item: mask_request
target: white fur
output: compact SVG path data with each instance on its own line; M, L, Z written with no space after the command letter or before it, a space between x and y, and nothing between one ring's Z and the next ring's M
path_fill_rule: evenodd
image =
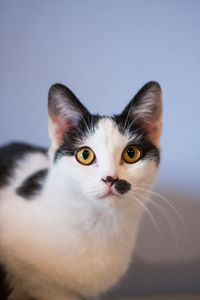
M0 238L1 242L0 255L3 259L5 264L12 275L10 279L18 283L18 288L11 299L23 300L29 293L37 299L47 300L82 299L78 296L93 297L105 291L117 282L126 271L129 265L134 247L138 224L143 208L138 202L136 198L145 203L148 195L140 192L139 198L137 188L146 183L152 185L156 176L157 166L153 160L141 160L134 164L121 163L122 152L126 146L129 138L121 134L110 118L105 118L100 121L98 129L88 139L82 146L89 146L95 153L98 162L89 166L85 166L77 162L76 157L64 156L59 159L55 165L48 161L46 157L38 154L30 154L24 161L20 162L11 185L0 192ZM33 200L26 200L16 194L14 190L25 177L34 171L43 168L50 163L50 171L42 194ZM131 183L132 189L124 195L120 195L115 192L115 196L102 197L107 193L107 185L100 179L114 175ZM21 288L23 281L23 291Z

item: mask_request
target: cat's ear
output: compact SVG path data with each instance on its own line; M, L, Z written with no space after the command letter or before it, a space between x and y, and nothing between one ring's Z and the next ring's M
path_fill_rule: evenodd
M129 124L137 125L141 131L145 133L148 137L155 145L159 146L159 139L161 134L162 128L162 94L160 85L156 82L152 81L143 86L127 106L122 113L123 119L127 121L125 125L129 126Z
M86 108L82 105L75 95L65 86L61 84L55 84L49 89L48 100L49 127L49 135L52 143L51 146L51 151L55 151L62 144L64 135L68 132L76 132L77 128L79 122L85 115L89 113Z

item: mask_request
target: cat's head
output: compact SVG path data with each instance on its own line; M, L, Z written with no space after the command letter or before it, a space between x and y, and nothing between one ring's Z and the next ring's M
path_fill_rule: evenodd
M161 134L162 122L162 112L161 89L158 83L154 82L149 82L141 89L125 108L121 114L110 117L95 115L90 114L88 110L84 107L73 93L66 86L59 84L55 84L50 88L48 105L49 111L49 132L51 140L50 154L52 158L52 162L57 170L58 181L63 185L68 182L74 190L84 197L96 201L110 203L119 199L130 199L134 195L135 197L140 194L142 190L148 190L154 181L160 159L159 146L159 139Z

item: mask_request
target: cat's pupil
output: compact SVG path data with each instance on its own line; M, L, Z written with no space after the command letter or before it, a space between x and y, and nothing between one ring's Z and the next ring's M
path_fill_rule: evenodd
M128 148L127 153L130 158L133 158L135 154L134 150L132 149L134 148Z
M82 156L84 160L87 160L89 156L89 151L88 150L84 150L82 153Z

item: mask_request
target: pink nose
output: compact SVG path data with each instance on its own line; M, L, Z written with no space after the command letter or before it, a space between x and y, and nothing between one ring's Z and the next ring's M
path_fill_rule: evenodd
M107 176L104 180L104 178L102 178L102 182L103 180L107 185L111 187L117 179L117 177L115 177L115 178L111 176Z

